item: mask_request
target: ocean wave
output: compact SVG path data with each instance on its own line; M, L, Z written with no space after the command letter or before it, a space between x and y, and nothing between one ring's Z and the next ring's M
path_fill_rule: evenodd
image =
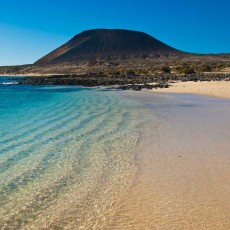
M19 83L15 81L12 82L4 82L0 83L0 84L5 85L15 85Z

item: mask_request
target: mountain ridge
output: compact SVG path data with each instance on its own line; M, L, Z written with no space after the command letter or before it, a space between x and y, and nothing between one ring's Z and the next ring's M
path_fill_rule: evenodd
M84 60L97 60L95 59L103 60L136 58L141 57L141 58L162 56L179 56L185 54L185 52L176 49L162 42L157 39L146 33L137 31L120 29L93 29L84 31L76 35L66 43L54 50L49 53L35 62L35 64L44 64L64 62L76 62Z

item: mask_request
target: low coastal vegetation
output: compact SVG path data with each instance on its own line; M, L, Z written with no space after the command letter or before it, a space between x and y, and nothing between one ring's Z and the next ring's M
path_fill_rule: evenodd
M102 72L106 74L127 74L131 75L136 74L140 75L153 74L174 74L178 75L183 74L206 73L226 72L230 72L230 55L197 56L195 55L182 59L178 58L149 58L145 59L141 58L134 59L98 60L93 60L85 62L67 62L48 64L38 65L36 64L16 66L0 66L0 74L5 75L21 75L25 74L30 75L57 75L78 74L82 74L91 72L95 72L97 73Z
M60 63L40 65L34 65L10 66L0 67L0 74L5 75L24 75L31 76L19 80L19 84L56 85L78 85L90 87L99 86L112 86L121 89L131 89L136 90L158 88L164 88L169 87L170 82L177 81L218 81L230 78L230 59L229 55L215 56L203 56L195 55L185 59L160 58L144 59L108 60L92 60L87 62L69 63Z

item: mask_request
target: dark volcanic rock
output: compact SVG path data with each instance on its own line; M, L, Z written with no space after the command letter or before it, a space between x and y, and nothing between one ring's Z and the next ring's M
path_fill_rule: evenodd
M103 73L87 73L89 74L77 75L63 75L43 76L18 78L17 80L19 84L30 85L74 85L91 87L98 86L114 86L114 88L124 90L130 90L130 89L139 91L139 90L143 89L164 88L168 88L170 82L179 80L180 81L212 81L227 80L229 77L229 75L223 74L202 74L180 75L172 75L168 74L158 75L136 75L132 76L126 75L107 75ZM149 84L154 82L156 84ZM13 79L16 80L16 78Z
M165 88L169 88L170 85L168 83L164 82L160 83L154 84L149 85L151 84L134 85L136 84L128 85L126 85L118 86L117 89L126 90L132 90L139 91L143 89L147 89L151 90L149 89Z
M90 73L92 74L84 75L76 75L48 76L26 77L18 79L19 84L24 85L74 85L90 87L101 86L113 86L112 88L123 90L132 90L139 91L143 89L164 88L168 88L169 86L170 85L166 82L161 82L154 84L147 84L147 79L144 78L142 79L135 80L131 78L132 79L124 78L109 78L109 80L108 81L108 76L102 75L98 76L95 74Z
M69 41L60 47L38 60L35 64L43 64L63 62L74 62L84 60L91 60L100 59L104 60L113 59L121 59L142 57L142 58L159 56L182 55L182 52L171 47L154 38L146 33L127 30L115 29L96 29L92 30L85 31L75 36Z

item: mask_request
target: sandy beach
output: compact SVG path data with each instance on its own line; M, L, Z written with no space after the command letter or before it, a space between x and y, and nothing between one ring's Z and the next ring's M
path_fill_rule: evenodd
M221 97L227 97L229 82L187 82L174 85L187 85L186 92L174 89L174 93L159 93L160 89L155 92L149 91L131 91L79 89L58 87L35 87L33 91L31 86L18 90L21 86L2 86L2 96L6 95L1 101L3 110L1 114L2 118L11 116L10 122L0 121L1 130L5 132L1 137L1 150L4 154L0 157L1 171L1 183L0 228L6 229L103 229L140 230L144 229L171 230L230 230L230 224L230 115L230 99L200 95L196 92L208 94L215 92L226 92ZM31 100L25 108L23 103L18 103L15 98ZM19 113L12 112L11 108L18 108ZM56 153L57 149L61 154L50 155L50 151ZM168 92L174 88L161 90ZM21 189L15 190L15 185Z
M132 188L123 200L115 217L107 229L156 229L169 230L173 229L188 230L226 230L230 229L230 203L229 199L230 195L230 154L229 156L230 146L229 142L230 136L230 121L229 117L230 111L230 101L228 100L190 94L153 94L150 92L141 92L138 96L146 99L154 114L145 132L141 135L136 156L137 173L136 173Z
M193 82L187 81L189 82L182 82L170 83L171 86L168 88L164 88L154 89L151 91L158 92L177 93L189 93L206 95L214 97L226 98L230 98L230 81L211 81Z

